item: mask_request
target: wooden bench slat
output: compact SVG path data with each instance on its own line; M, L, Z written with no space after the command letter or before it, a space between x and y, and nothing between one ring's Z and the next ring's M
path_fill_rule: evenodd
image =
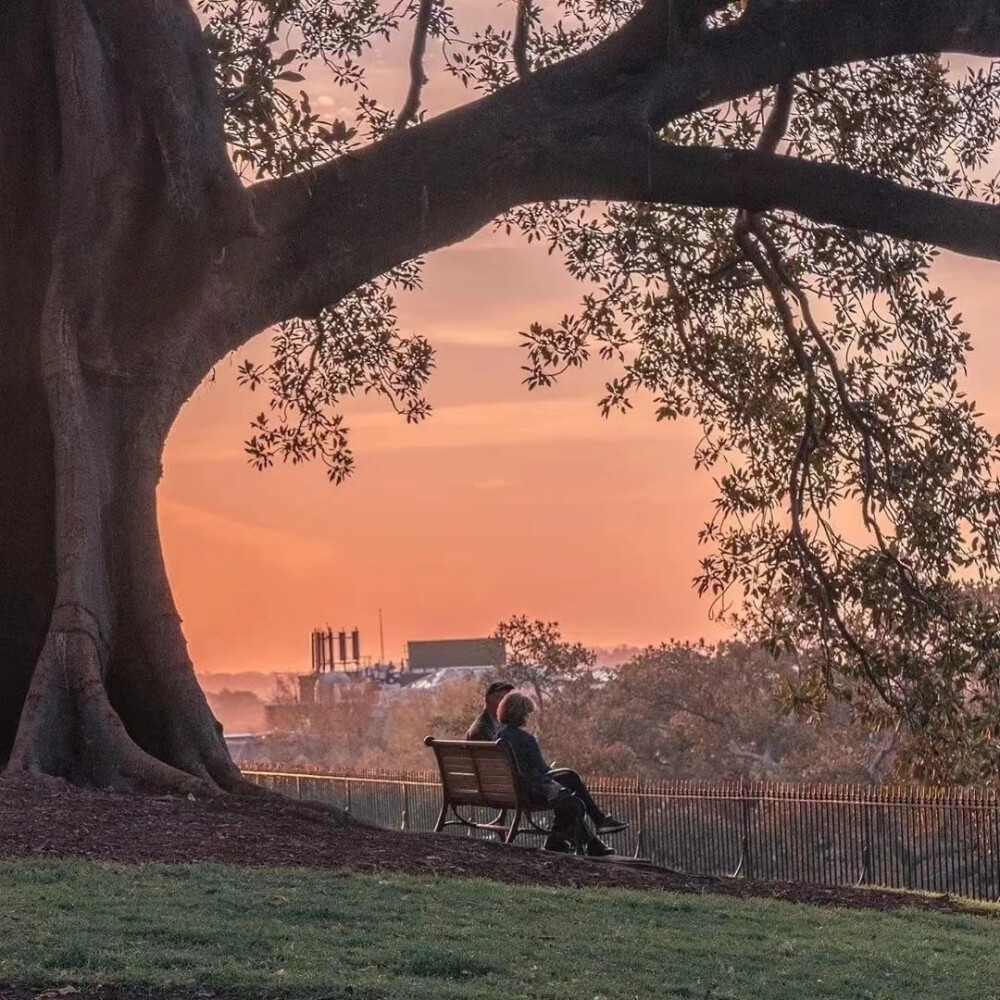
M508 792L515 795L517 794L517 789L516 785L512 780L509 774L499 774L495 775L487 774L480 774L478 782L479 786L485 794L496 791Z
M499 756L483 757L477 756L475 760L475 766L481 773L486 772L507 774L511 775L509 762L504 758Z
M447 791L451 794L463 793L470 794L480 794L480 784L474 777L467 780L457 779L451 777L443 783Z
M447 770L467 771L473 773L475 772L475 762L471 755L460 755L451 751L440 756L439 761L440 766Z
M510 803L495 802L491 799L487 800L478 789L474 791L465 791L461 790L449 796L451 802L467 805L479 805L494 808L502 808L516 805L516 802Z
M514 806L518 805L518 798L516 792L506 787L482 787L479 792L480 795L485 802L492 804L501 802L505 805Z

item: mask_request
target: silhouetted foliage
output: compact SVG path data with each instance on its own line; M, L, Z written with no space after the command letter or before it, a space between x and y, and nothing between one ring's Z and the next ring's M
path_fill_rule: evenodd
M544 712L553 689L577 678L596 663L596 654L582 644L563 640L558 623L539 620L520 615L501 622L491 637L506 643L507 661L501 672L502 677L517 686L529 689L533 694L539 711Z

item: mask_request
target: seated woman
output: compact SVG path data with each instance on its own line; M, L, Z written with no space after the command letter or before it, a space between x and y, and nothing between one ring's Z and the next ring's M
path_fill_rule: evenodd
M565 852L581 847L590 856L612 855L615 851L587 829L583 816L588 816L599 834L608 834L624 830L628 824L612 817L598 807L578 774L570 769L552 769L542 756L537 739L522 727L535 706L530 698L514 690L505 695L497 710L497 718L501 726L497 739L511 749L522 776L528 780L532 795L539 803L549 802L553 805L555 816L551 832L544 845L547 850Z

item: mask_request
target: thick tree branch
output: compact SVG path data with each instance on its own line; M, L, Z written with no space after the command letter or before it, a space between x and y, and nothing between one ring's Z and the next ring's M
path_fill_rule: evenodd
M589 88L619 87L624 80L638 77L655 65L676 55L687 41L695 38L703 28L708 16L731 5L734 0L646 0L636 15L620 29L586 53L587 68L584 74L579 73L577 63L572 60L553 68L550 72L567 74L576 78L577 84L583 83Z
M599 85L613 89L624 101L628 93L632 116L658 127L683 114L763 90L806 71L855 61L904 54L951 52L985 56L1000 56L1000 0L778 0L751 6L746 16L723 29L682 31L680 39L670 40L667 0L647 4L626 26L590 51L547 70L549 74L567 79L578 92L593 93Z
M206 349L209 365L271 323L293 315L309 315L402 261L464 239L502 212L520 203L565 198L644 201L739 208L754 212L780 208L819 221L930 243L968 255L1000 260L1000 209L907 188L841 167L755 152L673 147L654 140L651 125L733 97L750 95L805 70L862 58L945 50L1000 55L1000 0L776 0L725 29L692 28L668 56L663 49L671 21L671 3L651 0L620 33L593 49L476 101L308 173L254 186L252 191L265 238L239 241L220 270L216 301L218 335ZM700 17L715 4L679 3L676 10ZM608 78L609 65L636 71Z
M257 332L289 316L314 316L325 306L404 261L466 238L511 206L538 199L539 133L550 131L548 116L522 99L523 84L511 89L392 135L375 144L303 174L255 185L251 190L260 222L267 232L265 239L242 241L230 251L216 275L219 284L206 295L207 310L216 313L209 366Z
M714 207L742 208L750 212L785 210L819 222L931 244L969 256L1000 260L1000 206L950 197L908 187L835 164L819 163L783 155L707 147L682 147L638 139L627 146L619 140L597 143L577 153L576 183L568 183L563 197L586 197L604 200L634 200ZM592 174L589 183L581 175L585 172Z
M293 315L311 315L349 291L403 261L462 240L508 208L528 202L561 199L625 200L741 209L754 213L780 209L820 222L931 244L966 255L1000 260L1000 207L915 189L839 166L761 152L667 145L647 135L627 141L616 131L583 139L576 129L562 141L539 123L529 139L512 134L502 118L483 117L476 128L437 119L440 137L421 126L295 181L295 189L284 181L259 188L260 218L275 235L266 240L246 242L230 261L246 282L227 304L237 313L221 320L228 329L209 364L267 325ZM226 308L228 296L219 292L217 306Z

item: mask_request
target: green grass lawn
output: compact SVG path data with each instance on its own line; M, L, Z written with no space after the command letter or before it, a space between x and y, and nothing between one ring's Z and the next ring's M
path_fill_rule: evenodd
M480 881L369 875L286 869L265 870L211 866L125 866L56 861L0 863L0 984L39 987L101 984L211 987L235 996L414 1000L448 998L614 1000L677 998L756 1000L927 998L1000 1000L1000 922L972 916L845 911L716 897L618 891L513 887Z

